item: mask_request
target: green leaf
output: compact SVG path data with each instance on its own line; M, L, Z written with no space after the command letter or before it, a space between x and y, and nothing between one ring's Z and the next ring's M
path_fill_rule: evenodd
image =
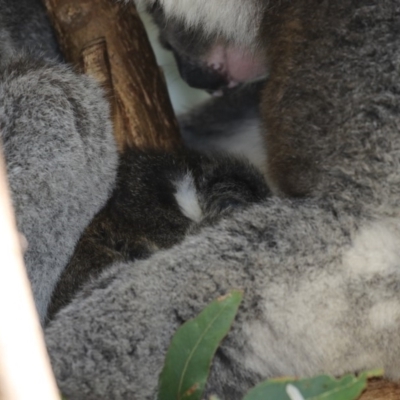
M260 384L248 392L243 400L324 400L354 400L359 397L366 387L368 378L382 375L383 371L379 370L376 370L363 373L357 376L351 375L347 375L339 379L324 375L318 376L313 378L301 380L286 378L266 381ZM288 392L293 394L289 396Z
M217 299L204 309L196 318L185 323L175 334L172 340L160 378L158 400L200 400L207 380L212 359L220 343L229 331L243 296L242 291L234 290L227 295Z

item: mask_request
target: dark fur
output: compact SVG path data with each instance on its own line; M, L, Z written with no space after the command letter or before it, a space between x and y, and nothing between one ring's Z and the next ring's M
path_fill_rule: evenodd
M98 277L105 268L113 263L147 258L156 251L169 248L181 241L189 230L193 231L196 226L213 225L222 216L251 204L267 199L268 191L263 178L254 168L244 162L226 156L210 157L193 152L183 151L179 154L147 153L129 149L122 157L117 176L116 186L111 198L86 229L76 248L71 260L61 276L52 296L48 312L48 320L52 319L59 309L68 304L85 283ZM175 196L177 184L189 175L193 180L198 201L202 214L202 221L194 221L184 215Z
M179 116L178 120L181 129L181 133L186 145L196 150L211 154L217 150L247 159L265 174L266 166L266 155L263 131L259 106L264 83L260 81L255 83L249 84L227 91L224 96L212 98L185 114Z
M368 151L386 151L372 132L384 123L386 113L396 113L397 105L391 104L390 97L396 102L397 84L393 81L394 55L397 42L394 38L399 32L399 5L394 1L343 1L337 2L304 0L292 2L284 1L264 14L261 35L265 40L270 69L270 76L262 99L262 112L265 122L268 157L268 180L276 192L294 196L312 195L340 190L343 185L351 185L362 189L366 181L381 169L381 160L367 158ZM361 133L357 124L347 127L346 121L356 119L358 114L360 120L369 125L368 133ZM367 165L357 171L355 160L363 160ZM369 189L365 187L363 196L370 196ZM337 166L341 166L348 171L340 173Z
M16 1L4 0L0 0L0 65L5 63L10 56L23 50L29 52L32 57L41 57L60 60L62 59L53 31L50 26L47 19L44 7L40 0L20 0Z

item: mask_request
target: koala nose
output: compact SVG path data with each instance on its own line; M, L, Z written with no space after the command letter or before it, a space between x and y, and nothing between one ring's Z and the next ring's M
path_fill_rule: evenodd
M212 92L227 86L228 82L227 77L221 73L213 69L203 65L195 63L189 60L174 53L178 68L181 76L184 81L190 86L195 88L207 90Z

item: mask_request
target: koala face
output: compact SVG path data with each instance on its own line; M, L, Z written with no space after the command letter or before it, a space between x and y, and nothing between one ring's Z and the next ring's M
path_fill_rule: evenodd
M265 0L219 0L141 0L160 29L160 40L163 46L173 52L182 78L191 86L214 92L221 89L234 87L239 83L256 79L266 74L266 65L258 38L258 33L265 5Z

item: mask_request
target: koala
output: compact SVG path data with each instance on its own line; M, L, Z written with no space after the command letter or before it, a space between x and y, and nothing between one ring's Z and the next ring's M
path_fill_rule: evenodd
M215 91L255 78L263 74L262 65L268 74L268 80L262 97L261 106L267 155L267 175L270 186L278 195L303 196L324 192L331 187L331 180L325 179L326 173L342 162L342 155L330 150L334 147L339 148L345 141L340 132L345 132L342 128L343 120L351 116L362 103L351 89L360 82L359 75L386 75L387 64L380 61L385 58L396 59L388 54L391 41L382 48L369 44L380 42L397 31L396 24L397 7L395 1L361 3L348 0L339 4L323 1L317 5L312 1L290 1L248 0L245 5L241 0L227 0L216 3L211 0L184 2L173 0L140 0L140 4L146 7L161 30L160 38L165 47L173 51L183 78L191 85ZM376 28L377 20L370 16L378 6L387 30ZM371 96L387 84L383 78L377 82L378 88L368 90ZM366 53L379 51L374 57L358 53L361 47ZM367 65L363 64L365 57L371 62ZM362 82L369 85L370 77Z
M129 149L121 157L115 187L110 199L85 230L68 265L64 270L53 293L48 310L48 320L53 319L58 310L70 303L75 294L90 280L94 280L106 268L114 263L148 258L157 251L170 248L181 241L188 232L192 233L201 227L215 224L220 218L251 204L259 202L267 198L269 192L261 173L244 161L221 154L213 157L208 156L192 151L181 150L178 154L164 153Z
M223 399L240 400L251 386L266 378L291 375L308 376L320 373L341 374L382 367L389 379L400 380L400 184L400 113L398 67L400 39L397 34L400 6L393 0L327 2L287 1L191 0L189 9L186 2L175 0L145 1L147 6L159 5L168 23L178 20L191 30L200 29L210 44L245 48L255 58L264 56L269 77L262 95L261 108L267 152L267 176L276 195L222 216L214 223L189 230L182 241L143 260L113 262L100 275L86 282L68 305L43 329L47 347L59 388L68 399L155 399L158 379L173 332L186 321L197 315L209 302L233 288L241 288L245 293L236 320L214 358L205 396L216 394ZM43 305L42 293L51 293L86 225L107 201L115 180L117 158L108 125L106 107L99 90L93 82L52 61L36 61L26 55L25 68L14 66L0 76L0 123L19 229L27 235L33 261L26 260L37 303ZM223 88L240 80L230 71ZM257 62L251 75L259 76ZM268 37L266 46L260 38Z
M400 7L395 1L292 2L192 0L189 6L184 2L165 0L146 4L160 7L165 15L166 27L177 21L191 33L199 29L211 46L221 43L250 49L253 55L264 54L269 77L262 95L261 108L267 152L267 176L277 194L185 237L181 243L137 262L118 262L85 287L69 305L61 311L45 330L46 342L60 389L69 397L90 399L123 398L152 399L156 396L158 376L172 335L181 324L196 315L213 299L236 287L244 289L244 299L232 329L216 354L205 395L213 393L225 399L240 399L252 385L266 378L285 375L308 376L322 372L337 375L383 366L387 378L399 379L400 329L400 228L399 211L400 187L399 86L397 62L399 54L398 18ZM260 37L268 38L265 47Z

